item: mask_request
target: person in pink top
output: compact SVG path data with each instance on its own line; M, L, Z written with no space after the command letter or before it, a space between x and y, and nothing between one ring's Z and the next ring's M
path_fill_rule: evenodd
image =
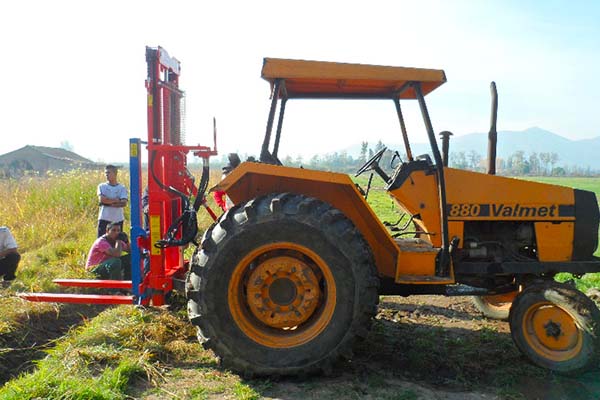
M86 270L95 274L100 279L106 279L117 280L130 279L130 263L129 254L122 254L129 250L129 245L123 241L118 239L121 230L119 222L112 222L107 225L105 234L95 240L88 254L86 265Z

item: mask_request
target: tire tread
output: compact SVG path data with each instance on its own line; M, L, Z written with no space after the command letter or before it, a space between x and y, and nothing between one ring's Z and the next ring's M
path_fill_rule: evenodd
M377 310L379 286L372 253L366 241L356 227L343 213L324 202L314 198L292 193L277 193L256 198L229 211L205 234L202 244L194 256L187 282L193 287L188 292L188 307L191 323L198 327L198 335L204 346L213 350L219 357L224 366L253 377L267 375L296 376L331 371L333 363L341 359L351 357L353 344L358 340L366 337L372 320ZM211 261L232 237L244 231L254 224L281 218L291 218L298 222L323 231L328 240L340 247L340 251L354 261L352 267L356 290L355 296L357 301L349 329L340 342L328 355L313 361L284 369L275 369L268 366L252 364L243 358L244 349L230 349L221 339L213 324L207 297L202 295L207 289L209 279L215 279L219 275L217 263ZM207 259L203 266L193 264L201 259Z

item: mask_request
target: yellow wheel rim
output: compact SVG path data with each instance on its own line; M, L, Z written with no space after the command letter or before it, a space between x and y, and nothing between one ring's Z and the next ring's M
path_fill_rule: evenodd
M515 292L511 292L502 294L486 296L481 296L481 299L492 309L499 311L504 311L509 310L511 306L514 299L518 293L516 290Z
M229 308L233 319L246 336L258 343L269 347L280 348L294 347L308 342L320 334L331 321L336 303L336 287L332 272L322 258L308 248L289 242L280 242L259 247L248 254L235 266L229 286L228 295Z
M582 348L583 338L583 334L578 328L572 316L565 310L549 302L536 303L528 309L523 318L524 337L530 347L541 356L556 362L567 361L577 356L580 352Z

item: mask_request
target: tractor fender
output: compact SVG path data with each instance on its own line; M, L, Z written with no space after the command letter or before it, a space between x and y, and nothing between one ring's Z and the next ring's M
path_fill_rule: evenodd
M399 249L379 219L360 193L348 174L321 171L251 162L244 162L237 167L210 191L225 191L234 204L242 203L266 194L288 192L313 197L328 203L342 212L354 223L368 243L374 256L379 276L394 277Z

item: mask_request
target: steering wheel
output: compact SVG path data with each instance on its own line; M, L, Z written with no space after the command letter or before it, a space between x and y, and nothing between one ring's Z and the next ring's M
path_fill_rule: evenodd
M355 175L355 177L357 177L363 173L372 169L374 169L379 166L378 164L387 148L385 147L384 147L375 154L363 165L359 168Z

